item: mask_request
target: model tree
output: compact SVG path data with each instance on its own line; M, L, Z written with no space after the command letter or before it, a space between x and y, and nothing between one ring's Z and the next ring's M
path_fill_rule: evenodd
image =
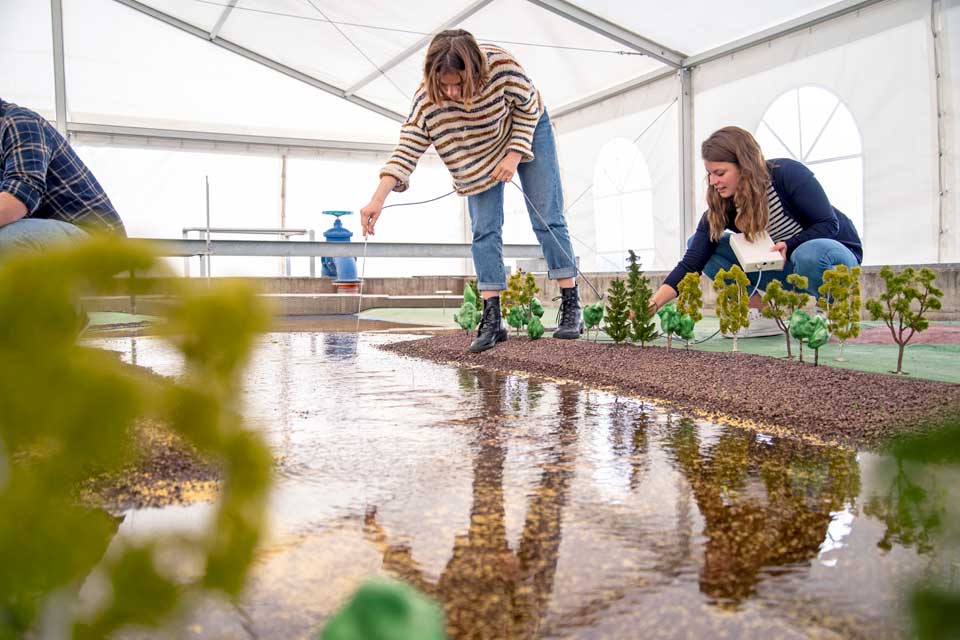
M537 334L535 339L543 335L542 322L539 333L529 329L532 318L540 319L544 312L543 306L535 296L540 290L532 273L519 271L509 277L507 290L502 293L502 312L508 324L519 332L525 325L528 329L528 335Z
M889 266L884 266L879 273L886 286L886 290L876 299L868 299L866 305L872 320L882 320L888 327L899 348L898 352L897 369L892 373L903 374L902 363L905 348L915 333L928 329L929 321L924 316L929 310L940 310L943 292L933 284L935 277L934 271L924 267L918 272L910 266L898 273L894 272Z
M473 296L473 301L475 302L477 311L482 313L482 304L481 295L478 288L477 279L470 279L468 283L469 288ZM467 292L465 289L464 294L464 300L467 301Z
M603 300L591 305L586 305L583 309L583 317L586 329L589 331L591 328L595 328L595 333L594 340L596 340L600 322L602 320L604 311Z
M860 332L860 319L862 304L860 280L861 269L858 265L851 269L845 265L839 265L823 273L823 283L819 288L820 297L817 306L825 311L830 333L839 340L839 354L836 360L845 361L843 354L844 343L847 339L858 336Z
M822 316L816 316L811 318L805 329L807 346L814 349L815 359L814 364L818 367L819 357L819 348L828 342L830 335L827 319Z
M622 342L628 338L630 332L629 315L630 309L628 292L623 281L618 278L612 281L607 297L608 306L605 311L605 332L617 343Z
M689 318L689 331L685 331L681 336L685 334L691 337L684 338L687 342L687 348L689 348L689 343L693 338L693 328L703 317L701 312L703 304L700 283L700 273L690 272L685 275L678 285L677 309L681 317ZM681 320L685 328L688 322Z
M694 322L689 314L680 314L676 303L671 302L663 307L657 312L660 318L660 326L662 333L666 335L668 349L672 347L672 340L673 334L688 342L687 348L689 348L689 341L693 339L693 334Z
M801 309L797 309L791 315L789 323L789 331L793 338L797 340L799 347L799 361L803 363L803 344L810 334L810 327L811 317L807 312Z
M792 289L784 289L780 281L775 279L768 284L762 300L765 305L761 312L763 316L774 320L779 328L784 332L787 349L787 357L792 358L790 334L790 319L795 311L805 306L810 296L803 291L808 285L808 278L797 274L788 274L787 282L792 285Z
M650 302L653 292L649 284L649 280L641 269L640 262L634 251L629 249L627 263L627 293L629 301L630 315L630 327L629 336L632 341L641 343L642 347L656 338L658 334L656 324L653 320L654 312L651 307Z
M469 284L464 288L463 297L464 302L454 315L454 319L461 328L468 332L472 331L479 323L481 312L477 309L478 298L477 293Z
M738 265L733 265L729 271L721 269L715 276L713 287L717 294L716 309L720 324L720 329L723 333L732 335L733 339L732 352L738 351L736 332L749 325L749 297L747 291L749 279Z

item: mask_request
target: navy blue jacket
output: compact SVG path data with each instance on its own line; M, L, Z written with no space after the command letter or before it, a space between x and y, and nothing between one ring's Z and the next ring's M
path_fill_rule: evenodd
M785 214L796 221L803 228L801 232L786 241L788 259L799 245L809 240L820 238L828 238L836 240L848 248L855 256L858 262L862 262L862 244L854 225L847 216L831 205L823 189L810 170L800 162L790 159L774 159L767 162L774 189L779 197ZM663 282L676 290L680 280L689 272L701 273L717 247L717 242L711 241L709 224L706 211L702 216L696 230L682 259ZM740 233L734 222L735 212L731 208L725 228Z

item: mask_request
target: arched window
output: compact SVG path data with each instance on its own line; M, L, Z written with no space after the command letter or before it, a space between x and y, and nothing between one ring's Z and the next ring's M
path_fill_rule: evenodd
M862 238L864 230L863 209L863 168L862 141L857 125L849 109L833 92L817 86L804 86L786 92L771 103L759 124L755 136L766 158L791 158L804 163L813 171L833 205L851 218Z
M596 229L597 267L598 271L622 271L626 269L627 252L631 249L639 256L645 269L652 265L654 258L654 240L651 177L647 163L636 144L626 138L616 138L603 145L594 172L593 192Z

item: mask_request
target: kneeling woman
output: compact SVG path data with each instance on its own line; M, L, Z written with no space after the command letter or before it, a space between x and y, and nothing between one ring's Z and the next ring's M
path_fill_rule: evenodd
M422 83L414 97L412 109L401 129L399 145L380 173L380 182L369 204L361 210L362 232L372 234L388 192L404 191L420 157L432 144L453 177L454 189L467 198L473 233L472 254L484 308L478 333L469 350L480 353L506 339L507 332L502 322L499 293L507 287L502 251L504 186L517 173L526 196L530 220L548 266L548 278L558 281L562 295L560 324L553 338L577 339L582 331L575 262L564 215L559 169L552 127L538 91L517 61L507 51L491 45L478 45L471 34L460 29L438 33L427 50Z
M701 153L708 176L708 209L703 215L694 234L688 240L686 253L653 296L652 303L658 309L677 296L678 282L689 272L704 273L712 279L718 271L739 264L729 242L730 236L726 231L742 232L750 240L765 229L776 244L770 250L779 252L785 261L784 270L760 273L759 291L775 278L787 287L786 276L793 272L808 278L808 293L817 297L824 271L841 264L853 267L862 261L862 245L856 229L848 217L831 205L823 189L810 170L801 163L790 159L765 160L758 144L750 133L737 127L726 127L715 132L702 144ZM760 320L760 295L755 293L750 300L750 318L752 331L746 329L745 336L774 335L780 332L775 326L766 327ZM749 273L752 291L757 285L757 274Z

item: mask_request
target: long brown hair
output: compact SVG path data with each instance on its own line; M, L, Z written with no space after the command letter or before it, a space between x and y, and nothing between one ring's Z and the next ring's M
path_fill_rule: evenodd
M703 161L735 163L740 171L739 183L732 198L724 198L708 184L707 192L708 216L711 240L718 241L726 229L729 212L736 211L735 223L749 241L753 241L757 234L766 228L769 218L769 210L766 192L771 181L768 167L758 143L748 131L734 126L727 126L716 131L702 143L701 152Z
M479 95L488 78L489 72L486 57L471 33L461 29L440 31L431 41L426 56L423 69L423 82L426 88L428 99L435 104L439 104L446 100L440 81L441 75L450 73L462 75L461 95L464 102L469 105L472 99Z

